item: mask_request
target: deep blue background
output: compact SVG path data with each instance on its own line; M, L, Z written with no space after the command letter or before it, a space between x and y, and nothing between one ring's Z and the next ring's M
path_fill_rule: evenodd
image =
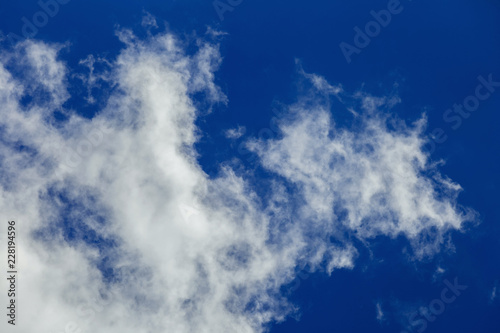
M290 296L301 307L302 317L271 326L271 332L400 332L405 315L403 311L411 312L439 297L445 279L455 278L470 287L428 327L426 332L500 332L500 300L489 302L489 295L496 282L500 289L500 222L498 213L500 89L480 105L479 109L455 131L441 118L445 110L474 92L479 74L486 77L491 73L496 81L500 81L500 1L492 0L424 0L402 1L403 9L348 65L338 46L343 41L353 44L354 26L363 27L371 18L370 11L386 8L387 0L315 1L280 1L245 0L220 20L210 1L176 0L122 1L71 0L38 33L35 38L62 43L70 40L70 50L62 55L72 68L89 54L114 56L121 46L113 32L118 25L139 30L143 10L157 16L162 31L162 21L168 22L169 29L180 34L204 33L208 25L228 33L220 46L224 61L216 79L229 99L228 107L217 106L212 114L203 116L198 123L205 135L197 147L202 154L200 161L208 174L215 175L219 162L234 156L241 157L250 168L253 164L248 155L237 152L240 141L232 143L224 138L223 131L238 125L246 125L247 133L243 138L262 135L262 130L270 127L275 102L290 103L296 98L297 69L295 59L300 59L306 71L323 75L332 83L341 83L349 93L361 88L375 95L389 94L396 89L403 102L394 109L400 117L412 122L425 110L429 118L429 131L441 127L449 138L432 152L433 159L444 159L443 173L464 187L460 202L479 211L481 224L453 236L456 253L444 253L424 262L409 262L403 252L405 240L374 240L372 258L363 248L354 271L335 271L330 279L322 272L296 280L301 284ZM11 32L21 35L22 17L30 19L40 8L35 0L2 1L0 5L0 30L6 35ZM77 98L68 103L90 116L93 111ZM346 117L346 110L340 107L333 110L334 117L340 120ZM385 320L379 323L376 318L377 301L385 313ZM438 265L446 270L442 276L434 276ZM9 40L3 40L2 47L9 47Z

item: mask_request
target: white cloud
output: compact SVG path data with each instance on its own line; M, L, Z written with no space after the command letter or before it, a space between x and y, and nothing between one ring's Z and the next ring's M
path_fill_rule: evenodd
M157 22L155 17L151 14L151 13L147 12L142 13L144 14L142 20L141 25L146 28L158 28Z
M101 63L105 65L110 66L111 64L104 58L98 57L97 59L92 55L88 55L86 58L79 61L79 65L81 65L87 68L89 72L85 75L79 73L74 76L81 80L86 87L87 91L87 97L84 99L90 104L96 103L96 99L93 95L93 90L101 88L103 82L109 81L109 73L105 70L101 73L96 70L95 65Z
M403 234L413 242L416 256L420 257L431 254L439 249L446 231L461 228L464 222L474 219L474 212L458 207L456 200L460 186L441 176L423 149L425 142L422 134L426 121L422 118L410 127L400 124L394 129L390 129L384 116L373 112L383 99L377 99L377 103L369 103L368 109L354 129L336 127L325 105L296 104L290 108L291 118L281 121L282 138L268 141L251 141L248 148L257 153L268 170L282 176L294 187L295 195L303 199L303 205L300 209L298 219L312 223L327 232L342 235L345 230L361 240L365 240L381 235L393 237Z
M295 266L308 262L313 270L323 264L329 273L338 268L353 268L357 252L352 243L339 235L346 230L362 240L382 234L393 237L402 233L413 241L418 252L429 253L435 250L446 230L460 227L467 217L458 211L455 201L459 186L427 172L435 171L421 149L423 120L414 127L389 130L380 118L365 119L359 132L335 128L326 109L305 109L299 104L291 108L291 118L282 122L283 139L251 143L252 149L258 153L264 166L297 187L291 194L277 176L268 201L258 197L248 181L227 166L221 167L220 176L210 179L197 163L193 146L199 134L194 123L198 113L191 99L191 93L204 92L211 103L226 102L226 97L214 83L214 72L221 61L217 45L201 41L196 55L187 54L175 36L167 33L140 40L128 30L117 33L125 46L116 60L110 60L109 80L116 86L106 105L91 121L62 106L69 97L66 78L70 71L57 55L62 46L30 41L20 44L14 53L3 57L0 69L0 87L2 139L0 143L0 210L3 220L16 218L20 232L19 246L22 281L19 297L19 332L60 332L76 327L98 332L263 332L263 326L273 320L280 320L296 309L279 294L279 288L293 279ZM332 93L333 88L318 76L312 76L317 87ZM54 110L64 111L70 117L62 123L52 120ZM7 69L14 62L24 70L22 75L14 75ZM20 102L25 94L33 96L33 101L25 106ZM423 234L435 236L431 241L424 241Z
M226 138L231 139L237 139L241 137L245 134L246 130L247 129L243 126L239 126L236 128L228 129L225 133Z
M379 322L380 322L384 321L385 315L383 311L382 312L382 307L380 302L377 302L376 305L376 317Z
M495 281L495 284L492 290L491 289L489 300L490 298L490 304L498 299L498 295L497 291L498 281Z

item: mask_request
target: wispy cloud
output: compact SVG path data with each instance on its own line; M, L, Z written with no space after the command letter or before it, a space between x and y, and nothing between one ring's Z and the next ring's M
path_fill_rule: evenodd
M281 137L270 140L250 140L248 144L274 179L267 198L258 197L252 180L223 164L217 177L209 178L197 162L194 146L200 133L194 122L198 114L191 95L202 91L210 103L225 103L228 99L214 83L214 74L221 61L218 45L199 39L197 52L187 53L185 44L169 33L154 35L143 41L127 30L117 32L124 46L117 59L106 59L110 67L109 79L115 87L106 104L91 120L64 106L70 96L67 77L71 71L57 55L62 46L30 41L19 44L13 53L1 57L0 86L2 138L0 142L0 212L16 218L23 231L22 253L23 290L20 294L23 317L20 328L23 332L64 330L69 324L97 332L139 332L168 330L174 332L262 332L268 322L283 319L296 308L280 295L280 287L294 279L295 266L308 264L312 271L322 265L328 271L354 267L357 251L350 237L366 241L378 235L395 236L404 235L412 242L417 256L429 255L438 251L447 231L459 229L473 214L456 204L460 186L439 175L437 167L422 150L424 118L411 126L388 127L385 117L375 114L376 103L368 114L350 128L337 128L323 102L291 104L288 115L280 120ZM103 308L92 312L92 320L82 320L81 308L107 298L107 293L113 295ZM310 76L317 89L340 92L318 76ZM65 121L54 121L55 109L68 115ZM74 152L80 156L77 163L67 163Z
M489 296L490 302L491 303L497 300L498 298L498 291L497 289L498 285L498 281L495 281L495 284L492 289Z
M385 315L382 309L382 306L380 302L377 302L376 305L376 317L379 322L380 322L384 321L385 317Z
M245 134L246 130L247 129L243 126L239 126L236 128L228 129L225 133L226 138L233 139L237 139L241 137Z
M362 99L364 112L352 129L336 127L326 103L298 103L290 107L290 117L281 121L282 138L271 140L256 140L249 142L248 148L258 154L264 167L281 176L292 186L293 193L303 204L298 211L298 219L320 227L330 233L342 235L346 232L364 241L382 234L393 238L403 234L413 243L416 257L420 257L432 254L439 249L444 240L447 231L461 228L464 222L474 220L474 213L459 206L455 200L462 187L439 174L436 164L431 161L423 149L425 142L423 135L427 119L422 118L409 127L400 121L388 123L388 116L382 112L374 112L388 102L391 108L393 99L366 97Z

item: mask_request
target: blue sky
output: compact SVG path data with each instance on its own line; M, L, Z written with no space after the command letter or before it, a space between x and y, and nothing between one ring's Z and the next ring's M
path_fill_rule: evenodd
M498 213L500 93L500 2L492 0L466 1L393 0L313 1L78 1L26 0L0 3L0 86L2 105L0 148L0 214L3 220L18 219L21 229L19 250L23 255L17 328L2 322L6 332L64 332L78 329L99 332L346 332L498 332L500 325L500 217ZM105 306L94 306L108 293L113 295Z

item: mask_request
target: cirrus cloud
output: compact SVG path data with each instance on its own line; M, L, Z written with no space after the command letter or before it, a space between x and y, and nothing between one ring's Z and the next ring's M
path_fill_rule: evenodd
M116 59L106 59L110 68L107 74L113 88L105 106L90 119L65 106L70 96L67 77L73 72L59 57L64 46L25 40L0 60L0 86L2 139L0 143L0 209L6 218L15 218L21 227L19 252L22 260L23 282L19 302L23 314L18 326L21 332L62 332L69 327L108 332L263 332L270 321L280 321L296 309L280 292L280 288L294 279L296 267L307 262L313 271L322 266L328 271L354 267L358 250L344 232L365 242L378 235L406 235L420 256L437 252L447 231L461 228L465 221L473 219L473 213L460 208L455 200L461 187L440 175L423 150L423 119L410 127L388 128L385 117L376 114L376 106L353 128L337 128L325 103L295 103L280 124L281 138L266 141L250 140L247 144L274 178L267 197L258 196L252 179L224 164L216 178L209 178L198 163L194 145L201 133L194 123L200 114L192 95L202 92L209 103L227 103L227 98L213 81L221 59L217 43L197 39L197 51L189 55L186 44L170 33L157 34L143 41L124 28L117 33L124 46ZM340 93L319 76L312 75L315 86ZM67 119L56 120L53 112L63 112Z

